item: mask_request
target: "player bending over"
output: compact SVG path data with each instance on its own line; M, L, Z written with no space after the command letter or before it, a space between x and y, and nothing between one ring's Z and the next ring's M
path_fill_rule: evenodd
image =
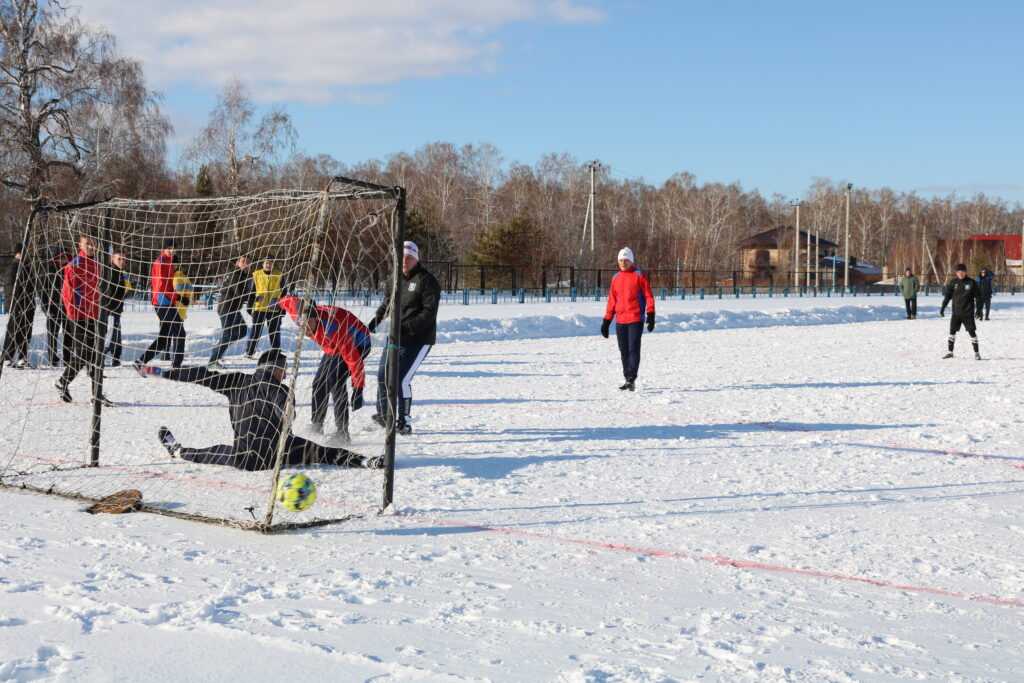
M954 358L955 335L963 325L970 337L976 359L981 360L975 322L976 304L980 304L980 293L976 282L967 276L967 267L963 264L958 264L955 271L956 277L944 287L944 297L940 310L940 316L944 316L947 304L952 300L952 311L950 323L948 342L948 352L943 359Z
M283 383L286 373L286 358L280 351L272 349L260 355L255 373L230 372L226 373L213 372L204 367L189 367L169 370L156 367L141 367L140 374L205 386L227 397L234 438L233 444L216 445L205 448L186 448L179 444L167 427L161 427L157 435L171 456L202 464L225 465L248 471L273 469L290 393ZM343 448L333 448L314 443L289 432L286 437L283 465L320 464L354 467L382 468L383 458L367 458Z
M317 343L324 352L312 385L312 426L315 432L322 432L329 398L333 397L336 432L335 436L347 442L349 438L349 405L346 382L351 375L352 391L352 411L359 410L363 405L363 392L365 384L365 371L364 362L371 349L371 333L354 314L337 306L317 305L307 319L305 334ZM304 312L305 302L294 296L284 296L278 304L297 325Z

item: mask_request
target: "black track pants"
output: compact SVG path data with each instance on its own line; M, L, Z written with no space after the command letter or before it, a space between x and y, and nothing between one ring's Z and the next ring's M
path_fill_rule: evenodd
M979 348L978 339L976 333L976 326L974 317L970 315L963 317L953 313L950 322L950 329L948 341L948 351L953 352L955 341L955 336L962 325L966 330L971 340L974 352L978 352Z
M284 466L297 466L307 463L351 467L363 467L363 456L343 448L327 447L294 435L288 435L285 447ZM222 444L204 448L181 448L180 455L181 459L200 464L208 464L233 467L244 470L252 471L273 469L275 465L273 453L258 454L250 451L242 454L236 453L234 446L229 444Z
M640 363L643 326L641 322L626 324L616 324L616 334L621 357L624 377L628 383L635 381L637 377Z

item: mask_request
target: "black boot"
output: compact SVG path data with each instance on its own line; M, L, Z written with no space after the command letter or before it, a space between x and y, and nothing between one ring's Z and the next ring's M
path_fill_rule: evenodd
M56 381L55 386L58 390L61 400L66 403L70 403L73 401L69 391L67 383L63 377L61 377Z

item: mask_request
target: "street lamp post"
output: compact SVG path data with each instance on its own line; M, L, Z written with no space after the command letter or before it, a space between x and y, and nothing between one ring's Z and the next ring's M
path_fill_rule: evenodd
M844 288L848 293L849 289L849 238L850 206L850 197L853 185L849 182L846 187L845 231L844 280Z
M795 208L796 213L795 218L794 245L794 288L799 294L799 251L800 229L800 201L795 201L791 203Z

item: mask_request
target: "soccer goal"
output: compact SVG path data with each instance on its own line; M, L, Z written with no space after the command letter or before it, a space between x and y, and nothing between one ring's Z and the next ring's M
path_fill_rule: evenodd
M32 302L5 317L5 349L23 345L28 364L4 367L0 376L0 486L94 501L127 489L142 492L142 510L268 532L335 522L388 508L394 493L397 374L377 367L397 368L405 190L339 177L322 191L279 190L248 196L167 200L115 199L82 205L38 205L26 227L22 260L12 301ZM280 483L300 472L315 483L316 498L307 508L309 486L280 498ZM347 401L361 383L365 407L355 412ZM381 310L375 336L364 326Z

